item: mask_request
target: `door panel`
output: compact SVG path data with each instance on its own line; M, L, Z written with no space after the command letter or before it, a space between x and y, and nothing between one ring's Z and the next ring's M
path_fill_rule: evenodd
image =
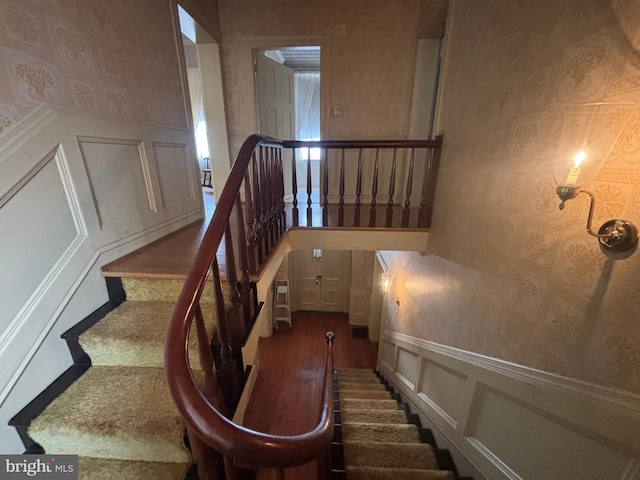
M301 250L295 252L295 260L294 262L295 268L293 285L294 295L297 299L296 305L298 310L306 310L319 311L321 303L320 300L320 279L318 279L319 272L318 263L311 260L312 255L310 250Z
M293 253L292 292L294 300L294 310L307 310L337 312L348 312L348 296L350 280L351 251L323 250L322 255L322 260L313 261L312 250L298 250Z
M294 139L294 91L293 70L268 58L261 52L255 52L256 79L258 96L259 133L283 139Z
M322 280L321 281L321 311L337 312L346 311L345 301L350 282L346 281L348 274L345 265L351 265L351 251L323 250L323 260L318 263L321 269Z

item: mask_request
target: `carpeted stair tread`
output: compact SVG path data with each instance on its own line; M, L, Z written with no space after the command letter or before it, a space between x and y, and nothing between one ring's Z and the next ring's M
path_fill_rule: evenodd
M344 448L345 464L352 466L398 468L427 469L438 469L438 465L430 445L421 443L372 443L360 441L344 442Z
M407 468L387 468L365 467L346 467L347 477L350 480L387 480L391 479L396 480L453 480L454 478L452 473L448 471L438 470L411 469Z
M175 303L154 301L134 301L125 302L111 312L103 319L80 336L80 344L90 357L93 365L112 365L151 367L163 368L163 351L167 328ZM198 368L198 355L196 329L192 328L190 336L189 345L189 358L193 367ZM211 338L215 327L214 318L211 308L204 308L203 312L208 333Z
M345 443L351 440L365 442L409 443L420 443L420 438L418 430L415 425L405 424L388 424L366 423L346 423L342 425L342 438Z
M162 279L158 278L150 279L129 277L121 279L126 295L127 300L142 301L166 301L176 303L184 283L184 279ZM200 304L211 304L215 303L213 296L213 282L209 279L200 299ZM229 286L228 282L221 282L224 298L228 298Z
M374 371L369 369L360 369L344 368L342 369L338 369L337 372L339 377L365 378L370 377L377 378L377 377Z
M368 400L370 399L341 399L340 401L341 411L352 409L361 410L398 410L398 405L396 401L391 399L384 400L380 399Z
M82 456L127 459L155 462L190 462L189 453L182 443L184 424L173 404L166 385L164 369L155 368L95 366L90 369L55 400L31 424L28 434L48 451L60 454L77 454Z
M345 400L352 399L360 399L379 400L390 399L392 398L390 392L383 390L354 390L350 389L344 390L340 389L340 398Z
M342 410L341 413L342 424L349 423L380 423L399 424L406 423L406 415L403 411L398 409L394 410L365 410L349 409L347 410Z
M183 463L155 462L149 462L125 460L85 457L79 457L78 462L78 468L79 480L183 480L190 465Z
M363 382L359 383L353 382L339 382L339 388L340 392L351 390L379 390L386 391L385 386L378 382Z
M359 385L365 388L376 386L380 386L384 387L377 378L373 377L368 379L344 378L340 378L339 385Z

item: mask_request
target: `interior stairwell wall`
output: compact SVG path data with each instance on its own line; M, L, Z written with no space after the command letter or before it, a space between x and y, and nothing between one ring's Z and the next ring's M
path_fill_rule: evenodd
M579 1L530 2L453 0L449 10L436 130L445 135L433 224L426 255L384 252L385 263L395 275L395 302L388 301L386 371L473 464L489 478L560 478L561 467L549 457L543 439L530 440L561 425L562 435L549 435L550 443L578 463L599 449L613 449L608 458L613 466L605 478L639 478L640 347L640 253L615 262L601 253L596 240L584 232L589 205L577 198L560 211L553 181L555 113L567 106L588 102L640 103L640 6L637 2ZM612 218L624 218L640 224L640 158L637 132L640 127L640 115L635 115L598 175L587 187L597 198L594 226ZM596 439L592 447L578 448L567 432ZM454 406L437 396L436 389L444 388ZM620 416L602 426L607 410ZM571 478L600 478L594 470ZM522 426L521 435L504 425ZM538 394L559 396L544 401ZM454 365L453 356L464 362Z
M236 153L245 137L257 130L251 48L309 44L322 46L321 73L321 106L324 114L323 138L407 138L420 7L419 0L404 0L400 2L385 0L343 0L290 2L283 0L219 0L220 17L231 149ZM341 107L343 114L333 114L333 107Z
M61 334L108 300L105 284L99 273L100 266L202 217L201 191L185 92L175 3L168 0L101 1L19 2L0 0L0 263L2 267L0 287L0 453L20 453L24 449L14 429L7 426L7 421L72 364Z

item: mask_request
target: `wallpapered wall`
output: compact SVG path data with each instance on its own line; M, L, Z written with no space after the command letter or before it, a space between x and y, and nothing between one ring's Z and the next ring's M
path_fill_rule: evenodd
M600 252L597 242L584 231L589 205L581 198L569 202L565 210L559 211L553 176L554 156L562 147L556 117L565 107L586 102L619 102L640 104L640 1L571 0L534 2L506 0L454 0L444 69L439 128L446 135L433 226L426 255L387 252L385 256L397 278L395 294L400 298L400 310L392 315L387 327L399 332L557 374L640 393L640 252L625 260L613 261ZM613 126L622 134L599 174L586 188L594 192L598 200L595 222L596 230L604 220L620 217L640 224L640 114L636 111L629 125L613 119Z
M324 138L406 138L414 69L417 27L420 5L419 0L328 0L320 2L316 0L219 0L228 116L228 126L233 147L236 151L246 136L257 131L255 111L251 48L269 42L278 47L279 40L291 37L320 39L328 64L322 67L322 81L329 85L329 90L323 90L325 110L335 106L343 106L344 116L328 116Z
M42 102L74 106L91 111L99 111L175 127L187 127L169 1L145 0L25 0L19 1L0 0L0 131L17 121Z

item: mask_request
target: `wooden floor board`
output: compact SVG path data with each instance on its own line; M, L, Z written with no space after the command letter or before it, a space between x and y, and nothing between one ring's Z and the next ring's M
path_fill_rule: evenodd
M271 337L261 339L259 346L260 369L246 413L244 423L247 427L267 433L289 435L304 433L314 427L318 419L326 353L325 333L332 330L335 334L334 359L334 368L375 368L377 351L377 344L365 339L355 339L345 313L293 312L292 329L282 323ZM317 465L313 462L299 467L287 469L285 473L286 480L312 480L316 478ZM262 470L257 477L262 480L276 478L274 471Z

